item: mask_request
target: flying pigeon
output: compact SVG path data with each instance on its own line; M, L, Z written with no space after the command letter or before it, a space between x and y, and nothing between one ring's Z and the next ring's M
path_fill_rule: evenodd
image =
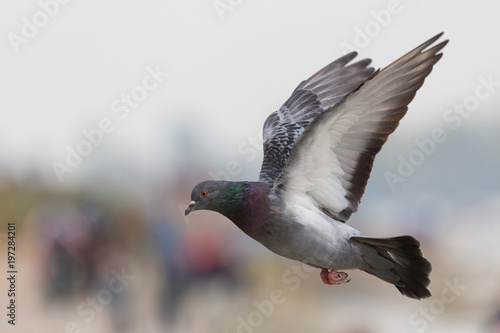
M441 32L380 71L369 66L371 59L366 59L350 64L358 53L352 52L331 63L300 84L284 104L267 118L263 126L264 156L258 182L244 181L205 181L195 186L185 215L196 210L210 210L218 212L228 218L244 232L276 254L319 268L322 281L329 286L350 282L348 275L340 270L359 269L392 284L405 296L416 299L431 297L429 290L431 263L424 258L418 241L411 236L376 238L366 236L346 223L358 207L371 171L374 158L407 111L407 107L442 54L438 52L447 44L448 40L431 47L441 36Z

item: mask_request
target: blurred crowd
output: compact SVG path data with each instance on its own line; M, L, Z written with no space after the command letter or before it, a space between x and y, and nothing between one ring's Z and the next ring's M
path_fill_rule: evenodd
M219 230L207 226L189 227L171 200L175 195L167 188L158 200L158 206L150 205L144 207L132 200L123 202L94 197L84 193L37 193L20 221L16 221L21 237L19 242L26 250L23 256L26 265L30 267L31 282L34 287L29 292L34 298L38 293L41 300L42 310L49 307L70 309L68 320L73 316L84 324L92 325L93 317L91 311L104 313L110 322L109 327L116 332L137 331L137 319L134 315L137 299L149 303L155 313L148 313L149 319L159 323L160 327L175 328L186 297L198 288L215 283L222 285L226 291L231 292L240 286L241 282L234 266L225 238L229 237L227 229ZM122 288L113 280L121 270L130 275L141 275L140 285ZM182 187L176 195L188 198L189 190ZM144 300L143 294L148 294L148 299ZM151 293L144 291L154 288Z
M23 218L18 221L20 260L25 268L20 270L27 278L19 288L25 296L18 301L30 303L19 322L30 330L39 332L34 327L44 327L40 332L65 332L68 322L74 322L84 332L280 332L295 328L303 330L300 325L302 315L319 324L316 332L331 332L330 323L346 320L338 316L333 319L328 313L355 313L351 303L356 299L358 311L370 317L376 299L385 298L389 292L396 302L388 302L397 312L398 302L407 301L390 286L380 283L385 292L364 299L362 293L380 285L365 275L355 276L355 280L368 289L344 288L324 288L315 274L303 279L299 292L291 291L280 279L285 271L291 268L291 262L277 257L253 243L244 244L245 236L227 220L213 213L197 214L188 220L182 215L189 198L190 184L179 184L162 188L146 199L121 197L117 198L80 192L72 193L27 191L17 188L18 197L32 198L27 204L10 203L25 207ZM488 305L489 309L474 315L481 318L480 330L473 329L464 331L489 333L500 332L500 303L494 302ZM284 291L283 299L291 300L282 305L274 304L279 314L268 318L263 315L251 317L274 289ZM341 332L381 332L376 326L353 320L342 328ZM465 295L460 301L461 306L450 306L444 313L448 316L461 316L470 305ZM432 253L434 267L439 267L438 256ZM419 326L412 327L410 319L404 324L418 332ZM262 321L257 327L248 324L258 319ZM3 188L1 195L13 189ZM403 318L414 310L405 310ZM425 245L427 253L434 248ZM379 320L374 316L367 323ZM439 284L439 276L432 280ZM367 306L364 310L359 309L360 305ZM497 287L491 293L499 293Z

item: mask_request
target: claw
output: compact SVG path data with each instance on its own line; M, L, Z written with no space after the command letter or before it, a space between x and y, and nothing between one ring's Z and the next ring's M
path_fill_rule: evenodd
M339 272L333 269L330 271L326 270L324 267L320 273L320 276L323 282L324 283L330 285L335 285L344 283L348 283L350 280L347 273L343 272Z

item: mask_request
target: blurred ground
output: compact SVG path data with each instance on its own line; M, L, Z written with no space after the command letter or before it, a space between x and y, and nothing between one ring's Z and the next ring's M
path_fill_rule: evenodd
M3 184L0 195L3 199L1 221L15 221L17 230L18 296L18 324L15 328L8 326L9 332L185 332L447 332L498 332L500 327L500 266L499 226L495 219L499 212L500 198L457 209L421 239L424 252L434 266L431 289L434 297L419 302L402 297L394 287L361 272L351 272L352 280L348 285L326 286L321 283L319 271L273 255L250 241L228 221L210 212L200 213L186 221L174 205L169 204L177 196L186 196L191 189L182 184L168 188L156 199L161 203L153 210L134 202L133 195L122 195L119 201L114 197L93 197L91 193L48 191L32 185ZM6 253L6 240L3 234L0 253ZM8 290L6 279L1 279L0 290ZM476 223L468 223L473 215Z

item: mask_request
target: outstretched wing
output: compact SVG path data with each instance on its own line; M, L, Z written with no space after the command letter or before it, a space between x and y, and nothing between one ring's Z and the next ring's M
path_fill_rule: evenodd
M345 222L357 208L365 189L372 167L374 158L407 111L407 106L412 100L437 61L441 58L442 53L437 53L447 44L447 40L427 50L442 34L442 33L424 43L375 74L357 89L340 102L317 117L304 132L294 146L288 163L274 186L281 189L285 201L314 205L334 219Z
M263 130L264 150L264 158L260 174L259 181L272 185L280 175L283 169L287 165L291 150L300 136L313 120L326 110L332 107L348 94L355 89L373 73L374 69L368 66L372 60L366 59L346 66L358 53L351 52L328 65L300 84L293 92L291 96L280 109L272 113L265 121Z

